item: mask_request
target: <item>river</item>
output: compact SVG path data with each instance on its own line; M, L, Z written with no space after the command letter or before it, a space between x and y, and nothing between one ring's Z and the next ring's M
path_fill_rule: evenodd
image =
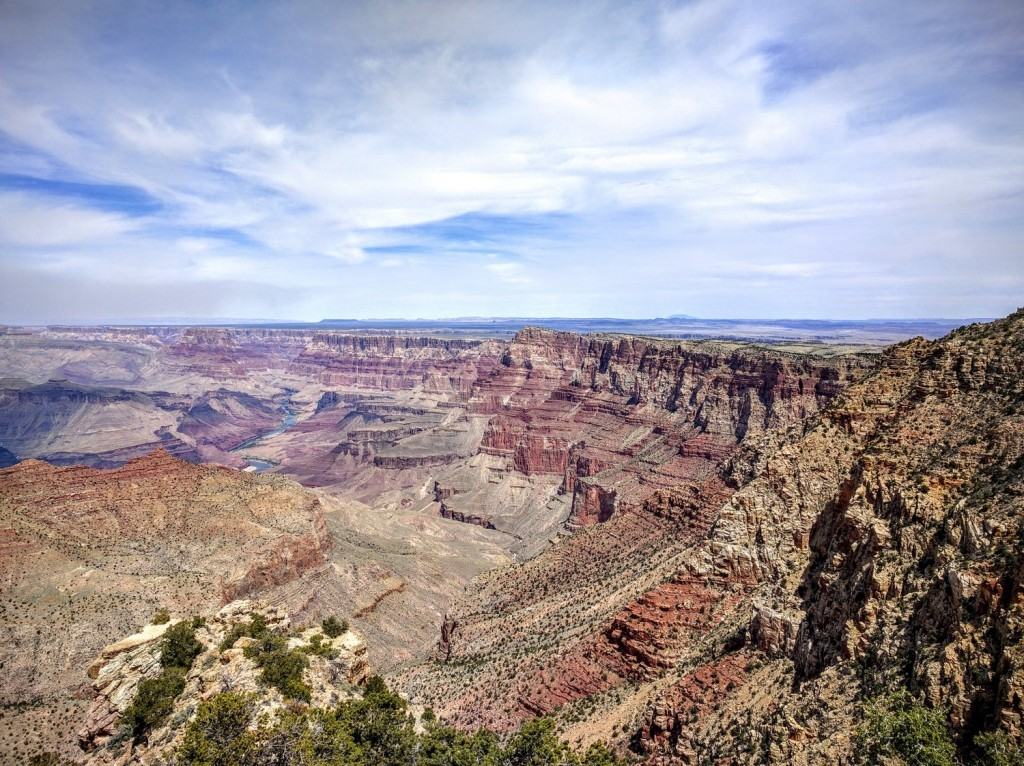
M295 391L287 390L288 397L283 406L284 415L281 422L277 427L258 436L248 439L231 450L232 452L241 453L241 457L247 462L249 468L257 472L262 472L277 466L276 462L244 454L244 451L260 445L272 438L285 432L297 421L298 413L292 406L291 398Z

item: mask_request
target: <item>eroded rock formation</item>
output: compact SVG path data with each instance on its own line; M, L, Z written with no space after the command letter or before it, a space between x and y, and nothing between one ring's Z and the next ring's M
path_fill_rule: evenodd
M199 703L225 691L254 695L254 717L272 717L289 705L279 690L263 682L257 664L245 654L245 647L256 642L252 638L240 637L222 651L221 646L234 627L247 625L258 616L270 633L287 639L287 649L309 647L311 639L317 641L317 651L307 654L308 667L301 674L310 691L310 704L322 707L336 706L342 700L357 696L358 687L371 675L363 638L350 629L333 638L325 637L319 627L294 628L288 614L261 601L238 600L228 604L204 620L194 634L202 648L187 673L185 686L162 723L139 744L124 736L122 717L134 699L141 682L160 674L161 637L176 620L162 625L147 625L139 632L104 647L89 669L90 702L85 720L77 732L79 746L87 753L85 764L145 765L163 763L180 740Z
M674 455L633 482L634 464L595 440L606 428L587 433L584 461L570 460L574 492L584 491L579 531L525 564L491 574L448 615L439 660L406 674L404 682L465 727L484 722L501 727L537 713L556 713L582 738L612 735L653 763L765 762L816 763L847 757L862 701L887 688L909 687L934 705L947 706L961 746L969 746L975 732L996 728L1021 736L1021 546L1024 475L1024 311L1002 321L964 328L939 341L912 340L886 351L878 369L840 389L845 373L773 364L760 383L743 388L750 364L734 359L723 366L737 374L723 377L706 354L686 362L701 375L685 395L687 375L647 378L616 368L616 359L631 359L635 370L666 371L662 356L638 363L634 344L588 346L538 334L543 353L579 371L586 394L569 400L582 405L596 395L590 413L640 405L641 413L618 411L617 420L642 428L651 417L640 402L661 401L667 413L684 413L678 429L669 428L659 413L660 443L672 445ZM505 382L482 406L509 407L522 396L524 432L546 416L549 408L527 385L542 353L534 348L529 369L507 359ZM593 486L617 492L611 513ZM624 404L609 397L609 390L632 398Z
M960 741L996 726L1020 736L1020 584L1022 315L1001 322L967 328L937 342L913 340L876 355L797 354L756 346L523 330L509 342L341 334L323 331L216 328L46 331L45 339L5 340L0 360L23 366L26 380L5 383L0 432L23 446L13 451L116 465L159 443L197 460L243 465L250 457L319 491L312 495L286 480L181 463L161 453L110 472L56 468L30 460L0 473L6 577L5 624L11 655L42 663L61 657L52 676L37 677L12 659L9 699L41 699L25 723L53 707L48 689L68 690L83 648L131 631L166 600L176 613L256 594L304 619L327 610L347 614L370 639L386 671L433 651L434 661L403 668L395 680L459 726L510 729L529 716L553 713L572 737L611 739L653 763L746 762L815 763L848 755L857 709L875 691L902 684L949 711ZM58 415L49 425L24 413L40 395ZM55 618L66 629L56 644L33 633ZM110 624L96 627L102 605Z

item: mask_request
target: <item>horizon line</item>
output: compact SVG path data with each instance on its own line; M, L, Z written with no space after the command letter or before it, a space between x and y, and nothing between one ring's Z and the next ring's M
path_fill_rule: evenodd
M897 317L874 316L861 318L841 317L802 317L786 316L764 317L718 317L679 315L643 317L599 316L548 316L504 315L493 316L418 317L322 318L317 320L240 317L164 317L45 322L0 322L0 327L32 328L144 326L265 325L326 325L334 323L356 323L361 324L384 323L441 323L502 322L511 323L552 321L559 322L621 322L625 323L660 322L685 324L696 322L743 322L748 323L809 322L832 323L986 322L995 320L1000 316L931 316Z

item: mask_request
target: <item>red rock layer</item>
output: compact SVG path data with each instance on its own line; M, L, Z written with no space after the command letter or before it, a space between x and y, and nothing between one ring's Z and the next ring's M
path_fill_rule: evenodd
M1024 533L1024 315L1023 310L1003 321L961 329L937 342L914 340L887 350L877 371L850 385L807 426L732 449L729 460L708 470L728 423L748 435L774 418L798 412L802 385L779 366L756 400L783 406L760 414L741 386L706 383L694 391L716 386L739 401L736 410L720 395L698 407L705 439L641 473L618 466L606 441L596 453L596 474L576 460L575 482L617 490L616 508L607 521L580 529L530 562L487 578L446 620L444 662L407 676L407 684L462 727L484 722L507 727L532 714L555 712L571 726L582 717L581 733L614 735L613 723L627 727L618 744L635 748L651 763L816 763L849 758L860 707L879 690L905 686L926 703L946 710L959 745L966 750L979 732L1000 729L1017 742L1024 736L1024 570L1015 551ZM501 668L513 656L526 678L506 678ZM506 391L510 402L528 377L522 372ZM665 487L665 465L673 465L675 483ZM601 357L612 371L615 349ZM616 708L621 691L630 704Z
M441 702L442 710L467 728L482 723L501 728L626 684L656 678L676 663L688 638L716 629L754 583L742 575L715 577L676 569L671 558L706 538L719 509L734 491L723 480L727 461L745 441L800 425L851 381L865 374L873 362L859 357L807 357L751 348L731 349L720 345L591 337L529 329L519 334L492 373L479 381L470 400L471 411L492 415L480 451L507 457L519 472L561 475L563 492L572 494L570 527L581 530L523 567L503 573L452 613L443 653L452 659L505 656L533 645L547 646L493 697L491 688L471 689ZM500 616L486 619L477 609Z
M353 336L329 334L319 334L310 340L289 366L290 373L316 378L322 385L388 391L415 388L427 393L468 394L481 371L494 364L495 346L490 342L415 337L375 336Z
M497 347L495 342L391 335L349 335L326 331L307 330L203 328L188 328L165 347L164 363L198 374L220 379L240 378L260 371L277 370L316 381L323 385L384 391L418 388L427 392L468 393L480 371L497 362Z
M481 452L510 457L515 468L525 474L562 474L564 491L574 494L572 521L576 526L607 521L616 510L630 504L636 508L658 488L668 489L713 471L744 439L800 423L830 400L843 386L869 369L871 362L859 357L822 358L781 353L749 347L734 349L711 343L683 343L634 338L605 338L531 329L519 333L492 372L478 381L470 401L472 411L492 415L482 441Z

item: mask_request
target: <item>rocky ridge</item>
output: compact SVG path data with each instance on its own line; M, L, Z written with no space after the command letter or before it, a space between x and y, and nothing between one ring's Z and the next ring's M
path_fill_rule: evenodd
M887 350L878 369L844 387L831 404L793 418L791 427L764 428L727 449L705 450L726 458L626 503L604 481L577 533L523 565L490 574L445 618L436 662L405 674L405 683L468 728L483 722L500 727L539 713L556 713L572 737L612 737L653 763L767 762L803 763L846 762L863 700L885 689L907 687L937 706L947 706L960 746L969 750L975 733L996 728L1021 737L1021 494L1024 489L1024 311L1001 321L964 328L939 341L913 340ZM757 412L754 400L740 396L738 410L719 411L694 439L744 430L736 412ZM643 400L653 388L618 376L618 390ZM767 396L757 402L782 402L781 413L795 412L791 398ZM780 375L785 390L801 392L801 379ZM610 370L615 348L591 356ZM523 406L531 423L544 402ZM578 344L565 350L579 370ZM746 419L746 435L766 419Z
M255 698L254 718L272 718L290 704L278 689L263 682L258 665L244 650L257 642L252 638L241 636L222 649L222 645L234 629L249 624L255 618L261 619L271 634L287 638L287 650L309 648L314 640L316 649L306 654L308 665L301 674L310 691L310 705L328 707L355 696L355 688L370 676L364 639L349 629L332 638L325 636L319 627L293 628L288 614L263 602L243 600L231 602L203 622L194 635L202 647L186 676L185 685L162 722L140 742L134 742L124 729L123 718L144 680L154 678L160 673L161 639L169 628L180 620L149 626L104 648L89 669L91 700L85 720L77 734L80 747L87 753L85 764L149 765L166 762L167 755L178 743L201 702L225 691L251 695Z

